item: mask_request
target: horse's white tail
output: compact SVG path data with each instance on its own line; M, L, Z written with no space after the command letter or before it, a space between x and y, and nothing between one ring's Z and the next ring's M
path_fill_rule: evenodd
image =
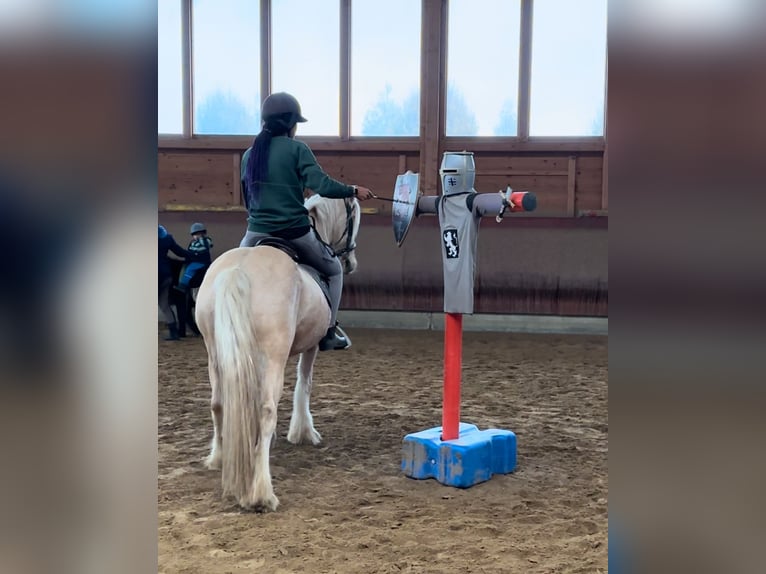
M251 320L251 285L246 273L237 266L221 271L215 281L214 340L218 382L220 386L223 409L222 440L222 485L224 495L233 495L239 501L244 500L253 486L255 475L255 455L260 436L260 391L263 369L263 360L259 354L255 328Z

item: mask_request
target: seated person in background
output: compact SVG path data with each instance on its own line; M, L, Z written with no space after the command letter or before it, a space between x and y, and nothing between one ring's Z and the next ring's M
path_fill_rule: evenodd
M190 229L192 239L187 249L189 253L188 261L183 274L179 281L178 289L185 292L188 291L191 282L199 270L207 268L211 263L211 250L213 246L213 241L208 235L204 224L200 223L193 223Z

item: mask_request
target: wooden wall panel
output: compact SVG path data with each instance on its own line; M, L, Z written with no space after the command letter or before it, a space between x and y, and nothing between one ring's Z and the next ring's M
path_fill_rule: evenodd
M560 172L565 173L567 169L568 155L563 155L558 157L541 155L535 156L502 154L502 155L483 153L484 154L474 153L474 159L476 166L477 174L498 171L506 171L510 173L531 171L540 172Z
M239 185L234 186L233 175L233 154L225 152L216 153L210 152L197 153L169 152L160 152L158 158L158 186L159 206L174 205L217 207L225 207L239 204Z
M575 212L601 209L603 174L602 158L598 155L578 154L538 154L532 155L483 152L475 155L477 172L475 188L482 193L499 191L509 185L514 189L532 191L538 195L538 209L529 217L565 217L570 215L571 202L569 198L568 179L569 157L576 157ZM240 205L238 179L235 170L240 152L216 152L204 150L159 152L159 208L207 207L225 209ZM321 151L316 153L319 163L332 177L351 184L366 185L381 197L392 197L396 175L408 169L416 173L421 164L419 154L414 152L355 152ZM390 215L392 206L390 202L370 200L363 205L367 213Z
M398 154L364 154L354 155L325 153L327 154L317 154L317 159L328 174L344 182L363 185L370 187L374 185L379 186L395 178L399 167L399 161Z
M482 153L475 155L475 159L477 175L475 189L480 192L491 192L505 189L509 184L514 190L534 192L538 198L538 209L528 217L569 216L570 206L568 182L570 155L521 155Z
M584 156L578 158L577 165L576 185L577 207L578 210L598 210L602 209L603 161L602 157L594 157Z
M354 154L331 152L315 154L319 163L329 175L346 183L368 186L377 196L392 198L397 175L408 170L417 172L419 165L419 155L415 154L383 153L362 153ZM362 205L368 213L390 214L392 203L383 201L369 200Z

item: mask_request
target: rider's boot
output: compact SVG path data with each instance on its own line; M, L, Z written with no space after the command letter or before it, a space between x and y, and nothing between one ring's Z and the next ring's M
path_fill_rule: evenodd
M173 322L167 324L169 333L163 340L169 341L180 340L177 323Z
M319 343L319 351L336 350L342 350L350 347L350 343L346 337L338 333L335 326L329 328L325 336Z

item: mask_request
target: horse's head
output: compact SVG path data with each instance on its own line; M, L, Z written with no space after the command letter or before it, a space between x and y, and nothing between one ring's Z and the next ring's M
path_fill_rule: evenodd
M323 198L315 194L307 200L305 206L313 220L318 233L339 258L343 266L344 273L349 274L353 273L357 267L357 260L355 251L361 216L361 209L358 201L354 198L346 198L342 200Z

